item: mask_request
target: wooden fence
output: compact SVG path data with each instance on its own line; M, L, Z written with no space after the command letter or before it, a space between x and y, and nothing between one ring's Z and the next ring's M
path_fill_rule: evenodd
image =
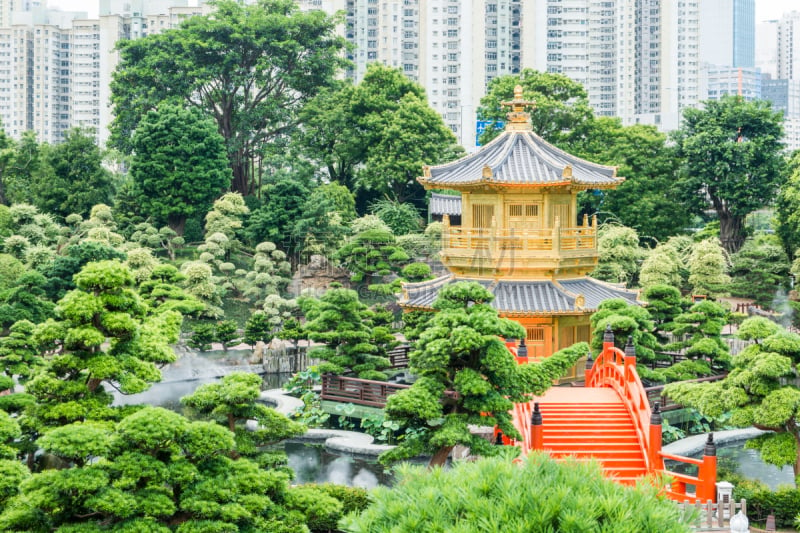
M737 512L741 510L742 514L746 515L746 500L743 499L739 502L729 501L714 503L709 500L705 504L698 502L694 504L687 503L678 503L679 508L686 514L692 513L696 513L696 518L694 523L694 527L702 531L730 531L730 518L736 515Z
M663 391L666 385L660 385L656 386L644 388L651 406L652 407L656 401L661 404L660 411L668 411L678 409L682 407L682 405L675 403L667 397L663 395ZM721 380L725 378L728 374L722 374L691 380L681 381L681 383L689 383L712 382Z
M309 357L309 346L285 346L277 349L265 348L262 354L261 362L264 373L293 373L306 370L309 366L320 364L321 360ZM402 345L388 351L387 355L392 369L404 368L408 366L410 345Z
M411 387L407 385L340 376L326 373L322 378L322 386L321 399L326 400L351 403L355 404L381 408L385 406L388 397L396 392Z

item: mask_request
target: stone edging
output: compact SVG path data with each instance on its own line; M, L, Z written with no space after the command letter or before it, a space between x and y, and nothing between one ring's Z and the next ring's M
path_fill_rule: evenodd
M310 429L304 434L289 440L289 442L311 442L324 443L325 447L333 451L347 453L353 455L376 457L382 453L395 447L391 445L373 444L374 438L370 435L363 433L331 429ZM270 405L277 411L287 416L298 409L303 407L303 401L286 394L282 389L274 389L261 392L260 401Z
M688 437L674 442L664 446L662 450L666 453L677 455L688 456L702 452L707 439L707 434L701 434ZM715 444L719 445L739 442L751 439L767 432L752 427L748 428L713 432Z

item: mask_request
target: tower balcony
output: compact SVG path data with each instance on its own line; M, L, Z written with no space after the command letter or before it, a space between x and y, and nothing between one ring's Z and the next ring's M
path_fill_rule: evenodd
M587 274L594 269L597 263L597 228L587 224L583 226L536 229L472 228L460 226L444 226L441 258L443 263L455 274L483 276L505 276L531 278L546 278Z

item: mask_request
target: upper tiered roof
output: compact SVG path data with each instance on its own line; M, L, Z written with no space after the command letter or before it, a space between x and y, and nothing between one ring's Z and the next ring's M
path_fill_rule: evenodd
M625 179L616 176L616 167L597 164L572 155L548 143L531 130L530 115L523 110L534 103L522 100L522 86L516 86L514 100L503 104L511 106L505 131L487 145L475 152L456 161L440 165L424 167L424 176L418 179L426 188L454 188L469 187L489 184L507 186L534 185L546 186L563 185L589 189L614 188Z

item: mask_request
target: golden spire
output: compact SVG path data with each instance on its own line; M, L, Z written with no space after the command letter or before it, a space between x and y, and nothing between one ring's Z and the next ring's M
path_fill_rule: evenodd
M535 108L535 101L528 101L523 99L523 89L521 85L516 85L514 89L514 99L509 102L501 102L501 106L510 107L511 111L507 115L506 131L532 131L530 120L530 113L525 111L525 107Z

